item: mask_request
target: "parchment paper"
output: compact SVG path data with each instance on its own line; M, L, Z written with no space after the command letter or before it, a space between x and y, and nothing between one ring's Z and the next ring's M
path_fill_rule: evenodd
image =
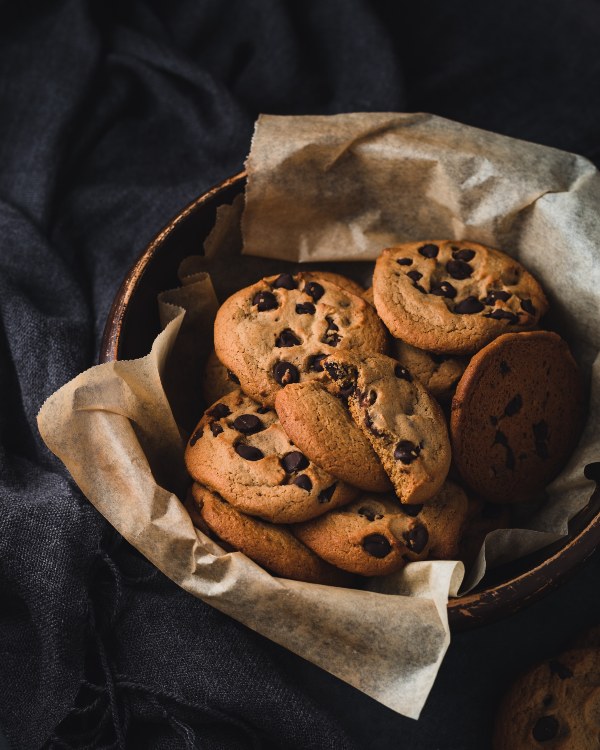
M123 536L180 586L250 627L327 670L396 711L417 719L449 643L446 600L457 593L464 573L462 563L444 561L413 563L400 573L376 584L381 592L339 589L274 578L239 553L226 553L193 526L181 502L188 482L183 468L183 438L199 407L193 375L181 387L174 374L198 346L191 368L198 373L210 344L216 299L207 270L212 274L219 299L267 272L264 260L239 257L232 275L231 256L239 253L239 205L222 210L204 259L188 259L180 270L183 286L160 297L161 318L166 325L148 356L136 361L108 363L84 372L48 399L38 417L40 431L49 448L61 458L84 493ZM244 223L245 252L283 260L352 260L373 258L384 245L407 239L464 238L495 244L520 258L542 281L573 350L589 375L599 347L600 276L594 266L600 227L595 211L600 196L598 175L590 164L579 157L490 134L426 115L366 115L298 118L261 117L249 161L250 177ZM598 431L598 364L592 384L592 408L581 445L551 489L550 499L529 530L491 534L468 584L473 585L487 563L544 545L566 532L566 520L587 502L595 485L583 478L583 465L600 458ZM281 269L288 264L277 260L266 265ZM368 277L373 264L366 264L360 276Z

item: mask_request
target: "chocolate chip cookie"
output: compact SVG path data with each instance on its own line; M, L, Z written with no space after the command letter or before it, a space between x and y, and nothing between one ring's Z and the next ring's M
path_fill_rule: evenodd
M441 354L467 354L475 352L502 333L533 329L548 307L544 293L536 280L519 262L502 252L477 243L445 240L407 243L384 250L377 260L373 280L374 303L378 313L394 337L399 338L415 347Z
M348 411L338 398L326 390L321 384L314 381L307 381L303 383L292 384L278 392L275 401L275 407L282 426L289 438L305 455L334 476L366 491L384 492L391 490L391 484L377 455L368 440L352 419Z
M346 573L326 563L303 544L290 532L288 527L269 523L241 513L215 493L195 483L192 488L192 508L190 508L193 522L206 532L206 528L230 549L238 550L263 567L278 576L295 580L331 585L346 586L351 584L352 578Z
M402 568L410 561L426 559L430 543L428 529L418 518L403 512L402 508L393 496L366 494L343 509L334 510L315 520L300 524L294 524L291 528L294 534L307 546L326 561L344 570L364 576L376 576L390 574Z
M445 420L439 405L420 382L409 370L392 358L382 355L370 355L360 358L341 352L326 358L324 365L334 392L347 400L352 418L364 432L381 461L401 503L421 503L427 501L440 490L450 467L450 444Z
M238 510L274 522L288 523L310 519L349 502L356 497L358 490L338 480L311 461L293 445L285 433L273 409L262 406L238 390L227 395L208 409L190 438L185 454L185 460L188 471L194 480L220 494Z
M322 372L321 362L326 355L341 349L362 352L383 352L387 350L387 334L374 309L361 298L323 279L316 281L300 273L293 275L285 273L275 277L267 278L239 291L226 300L217 313L215 324L215 349L221 362L239 378L242 390L264 405L273 405L276 392L288 384L319 378Z
M399 339L393 339L391 346L391 355L395 358L415 376L420 380L435 398L442 402L446 402L451 399L457 383L464 371L468 362L467 358L429 352L415 347Z
M498 338L473 357L459 382L452 402L451 431L454 461L463 479L478 494L491 502L512 503L534 499L561 470L571 453L579 436L582 419L582 391L578 370L566 344L557 334L545 331L506 334Z
M560 748L564 750L597 750L600 746L600 649L569 650L557 658L546 661L532 669L515 683L504 700L496 720L493 746L494 750L530 750L534 748Z

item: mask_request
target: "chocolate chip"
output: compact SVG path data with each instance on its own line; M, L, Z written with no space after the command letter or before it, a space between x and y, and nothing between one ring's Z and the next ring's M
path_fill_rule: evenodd
M234 446L235 452L241 457L246 460L251 461L256 461L262 459L264 456L263 452L259 449L255 447L243 443L239 443Z
M511 372L511 370L509 366L505 361L501 361L500 364L499 369L500 367L500 372L503 376Z
M294 279L292 275L288 273L281 273L274 282L273 285L274 288L283 288L288 290L292 290L297 288L297 283Z
M428 294L427 290L421 285L415 282L413 283L413 287L423 294Z
M513 416L519 412L522 407L523 400L520 394L517 394L514 398L509 401L504 410L504 414L509 417Z
M341 340L340 335L334 332L331 333L326 333L321 340L323 344L324 343L335 348Z
M262 421L256 416L252 414L244 414L237 417L233 422L233 428L244 434L253 434L262 431L264 428Z
M377 392L373 390L369 390L361 394L360 392L358 393L359 397L359 403L361 407L365 408L374 404L377 398Z
M553 702L553 696L549 694L545 696L543 700L543 704L545 707L549 707Z
M402 266L408 266L412 265L413 261L411 258L402 258L396 260L397 264L401 265Z
M300 315L304 314L308 314L312 315L315 314L315 306L311 303L298 303L295 307L295 312Z
M438 246L434 244L426 244L421 247L417 250L421 255L427 258L432 259L437 257L439 250Z
M219 403L215 405L210 409L206 413L207 415L216 419L221 419L231 414L230 410L225 404Z
M256 410L258 414L265 414L273 410L270 407L262 406Z
M413 517L417 516L423 508L423 504L413 504L415 505L407 504L400 504L401 511L406 515Z
M339 387L339 394L342 398L347 399L354 393L355 389L355 384L351 382L348 382Z
M390 543L385 536L378 534L372 534L364 538L362 545L365 552L373 557L380 559L384 558L391 552L392 548Z
M412 463L420 454L421 447L408 440L402 440L397 445L394 451L394 458L401 461L402 463L407 465Z
M222 427L219 423L215 422L210 422L209 427L214 438L223 432L223 428Z
M203 428L198 428L191 437L189 441L190 448L191 447L193 447L201 437L203 433Z
M339 331L339 328L331 316L325 316L325 318L328 324L328 329L326 330Z
M536 309L530 299L522 299L521 302L521 308L526 312L532 315L536 315Z
M468 296L463 300L458 303L454 308L453 312L459 314L474 314L479 312L484 309L484 305L474 296Z
M239 385L240 381L238 377L231 370L227 370L227 375L230 381L231 381Z
M497 320L506 320L510 322L508 323L514 324L518 323L519 319L518 315L506 310L496 309L491 312L484 315L484 317L491 318Z
M499 444L503 446L506 450L506 458L505 463L507 468L511 470L515 469L515 459L513 451L509 445L507 436L500 430L497 430L495 436L494 440L494 444Z
M509 300L512 295L511 293L506 291L500 290L489 290L484 300L483 300L485 305L493 306L497 300L505 302Z
M307 370L314 372L321 372L324 370L322 362L328 355L324 354L317 354L309 357L307 364Z
M467 263L462 260L453 260L446 263L446 270L452 278L459 280L463 280L468 278L472 275L473 271L472 267Z
M556 675L562 680L568 679L573 677L573 672L566 666L556 660L549 660L549 666L551 674Z
M298 451L292 451L283 456L280 462L282 466L287 473L292 473L306 469L309 464L309 462L305 455Z
M311 281L306 284L303 291L311 297L316 302L324 295L325 291L321 284Z
M361 516L365 517L368 521L372 522L376 520L380 520L384 516L373 509L366 506L363 506L358 509L357 513Z
M278 308L278 303L275 295L267 291L263 291L256 293L251 303L257 307L258 311L266 311Z
M467 262L473 259L475 255L475 251L471 249L463 249L453 248L452 252L452 256L454 259Z
M285 361L280 361L275 364L272 371L274 378L278 384L284 386L293 383L299 382L299 372L295 365Z
M543 441L547 440L548 436L548 426L544 419L539 422L532 425L533 429L534 437L536 441Z
M532 730L532 737L538 742L545 742L554 739L558 733L559 727L559 721L553 716L550 715L542 717L537 721Z
M401 364L397 364L394 368L394 373L397 378L405 380L412 383L413 378L409 370Z
M422 524L418 524L408 531L403 533L403 537L409 550L418 554L424 550L429 540L429 535L427 530Z
M445 281L440 283L434 281L430 286L429 294L432 294L452 299L456 297L457 292L455 288L451 283Z
M432 361L437 364L440 365L445 362L452 358L447 355L437 354L433 353L429 353L429 356Z
M312 491L312 482L308 476L303 474L298 476L294 479L292 483L308 492Z
M497 430L495 434L494 440L494 444L499 444L503 446L508 446L508 440L505 434L501 430Z
M498 418L492 415L491 417L490 415L490 422L492 425L493 426L497 426L498 422Z
M330 501L336 489L337 483L334 483L329 487L320 492L318 496L318 501L322 504L326 503Z
M275 344L276 348L289 347L298 345L302 342L300 340L290 328L282 330L276 339Z
M415 282L419 281L422 278L423 274L416 270L412 270L405 274Z

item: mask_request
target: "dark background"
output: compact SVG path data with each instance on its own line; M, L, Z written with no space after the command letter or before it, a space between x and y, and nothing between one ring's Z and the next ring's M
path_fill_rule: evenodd
M0 5L0 725L13 748L370 748L481 750L489 746L492 719L501 693L522 668L562 647L574 634L600 618L597 590L598 555L565 586L529 609L502 622L455 636L420 722L406 720L180 591L116 536L44 447L36 428L36 414L47 395L94 363L109 306L124 274L145 245L184 204L243 165L257 113L333 113L349 111L427 111L498 132L577 152L600 162L600 3L588 0L372 2L356 0L308 0L304 2L197 0L130 2L59 0Z

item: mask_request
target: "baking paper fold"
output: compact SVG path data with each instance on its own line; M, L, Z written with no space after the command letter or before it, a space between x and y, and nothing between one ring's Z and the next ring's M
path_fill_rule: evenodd
M600 459L600 373L598 320L600 316L599 177L592 165L581 157L491 134L428 115L360 114L328 117L260 117L247 166L250 172L243 222L245 255L241 256L239 217L243 201L219 211L217 226L207 242L205 258L188 258L180 268L181 288L160 295L161 319L166 326L144 359L102 364L75 378L47 400L38 417L39 429L49 448L64 462L83 492L112 525L159 569L186 590L402 714L418 718L449 643L447 599L458 594L464 571L462 563L447 561L415 562L396 575L372 581L370 591L349 590L274 578L240 553L227 553L193 526L181 502L189 483L183 465L184 439L201 411L198 374L211 345L211 329L218 300L269 273L292 268L290 261L335 261L331 268L367 283L373 263L343 263L374 258L383 246L399 241L442 238L471 239L498 246L521 260L543 283L553 309L552 325L568 340L591 388L589 416L582 439L569 464L549 489L547 503L528 522L528 527L491 533L463 589L476 585L487 565L514 558L552 542L567 532L567 521L588 502L595 485L583 477L583 466Z

